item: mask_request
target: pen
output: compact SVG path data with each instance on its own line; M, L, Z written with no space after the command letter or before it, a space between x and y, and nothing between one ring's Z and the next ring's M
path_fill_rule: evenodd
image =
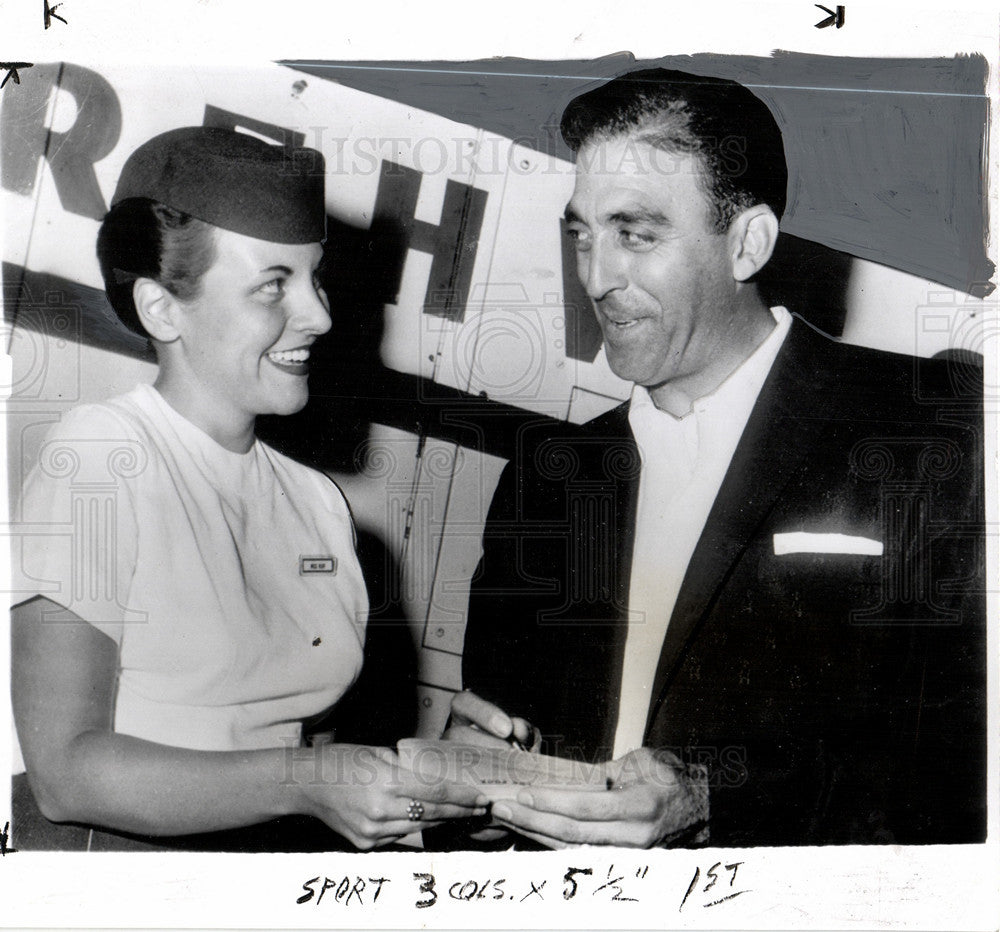
M612 777L606 777L606 790L625 790L635 785L634 782L622 783L617 783Z

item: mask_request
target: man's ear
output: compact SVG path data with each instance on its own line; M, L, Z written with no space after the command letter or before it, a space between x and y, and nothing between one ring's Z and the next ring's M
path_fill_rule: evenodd
M758 204L744 210L732 221L729 231L732 253L733 278L741 283L752 277L768 262L775 248L779 230L778 220L769 206Z
M152 338L160 342L168 343L176 340L179 335L176 318L178 311L176 299L160 283L148 278L138 278L133 285L133 299L140 322Z

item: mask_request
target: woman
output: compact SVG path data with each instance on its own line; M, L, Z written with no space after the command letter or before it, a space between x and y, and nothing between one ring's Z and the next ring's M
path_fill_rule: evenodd
M67 538L26 538L22 563L28 577L48 582L12 612L13 707L30 786L41 813L50 821L78 823L132 836L200 835L191 846L228 847L237 836L205 835L295 814L315 817L360 848L380 845L444 819L484 813L473 790L456 784L421 785L388 750L337 745L301 748L302 720L326 710L348 689L360 670L367 604L346 501L328 477L286 458L253 437L256 415L296 413L306 402L309 347L331 327L327 300L317 276L325 233L322 155L311 151L290 160L281 148L232 131L198 127L174 130L153 139L129 157L98 238L98 253L110 301L124 323L151 338L160 365L156 381L110 401L74 409L53 429L24 488L23 520L73 527ZM90 834L86 845L115 847L106 833ZM15 815L15 840L25 846Z

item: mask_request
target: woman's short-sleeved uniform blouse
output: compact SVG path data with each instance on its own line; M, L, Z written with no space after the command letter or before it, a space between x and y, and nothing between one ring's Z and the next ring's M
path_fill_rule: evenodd
M72 409L50 433L24 488L21 517L28 530L13 561L23 575L19 600L40 593L98 628L119 645L120 665L114 731L169 745L202 750L256 749L299 744L302 720L327 710L346 692L360 671L368 606L348 507L338 487L325 475L287 458L257 439L246 454L231 453L171 408L152 386L143 385L116 399Z

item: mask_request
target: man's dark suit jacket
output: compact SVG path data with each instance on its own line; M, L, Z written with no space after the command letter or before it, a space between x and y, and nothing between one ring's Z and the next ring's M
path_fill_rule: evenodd
M796 319L759 396L687 570L660 655L644 743L709 767L711 844L734 846L848 843L933 843L982 841L985 836L985 615L981 370L974 366L915 359L835 343ZM617 713L640 461L623 405L580 428L524 430L516 458L504 471L489 514L482 561L473 582L463 662L464 685L539 726L547 752L594 761L610 758ZM796 531L845 534L883 542L883 556L824 553L775 554L774 535Z

